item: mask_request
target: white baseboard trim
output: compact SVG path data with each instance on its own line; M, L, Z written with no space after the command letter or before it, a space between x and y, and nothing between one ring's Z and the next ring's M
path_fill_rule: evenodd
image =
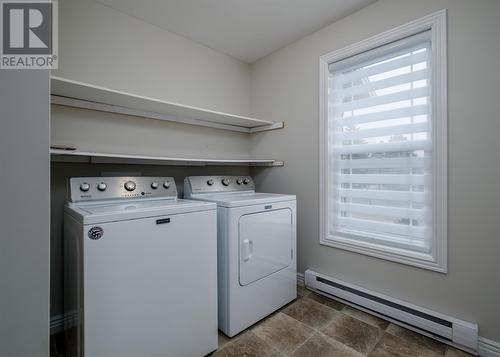
M478 348L479 356L484 357L500 357L500 342L495 341L487 339L483 337L479 337L479 341Z
M298 273L297 274L297 285L303 287L305 287L305 281L304 274Z
M479 337L478 342L478 352L479 356L484 357L500 357L500 342L494 341L483 337ZM300 286L305 287L304 274L297 273L297 285Z

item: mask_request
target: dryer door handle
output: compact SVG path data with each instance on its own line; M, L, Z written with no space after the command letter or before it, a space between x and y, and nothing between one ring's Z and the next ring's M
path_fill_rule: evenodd
M247 261L251 259L253 254L253 241L248 239L244 239L242 243L242 257L243 261Z

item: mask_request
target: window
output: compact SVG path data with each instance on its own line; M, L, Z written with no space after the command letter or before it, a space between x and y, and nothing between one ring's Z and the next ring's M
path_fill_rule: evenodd
M446 272L446 92L445 13L442 11L360 43L321 57L322 106L321 125L321 230L320 243L442 272Z

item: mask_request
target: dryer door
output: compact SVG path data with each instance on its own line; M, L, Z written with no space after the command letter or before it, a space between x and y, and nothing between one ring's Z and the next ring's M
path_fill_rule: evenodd
M240 249L239 266L239 283L243 286L265 277L278 271L290 265L292 260L292 242L293 238L292 213L290 209L278 209L280 210L267 211L245 215L241 216L239 222L239 245Z

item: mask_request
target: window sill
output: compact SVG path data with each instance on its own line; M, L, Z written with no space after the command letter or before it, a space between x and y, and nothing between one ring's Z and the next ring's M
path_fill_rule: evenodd
M394 262L443 273L447 273L447 268L444 262L440 262L436 257L431 254L418 253L396 248L388 248L388 247L366 242L354 241L343 237L329 236L329 237L320 239L320 244L353 252Z

